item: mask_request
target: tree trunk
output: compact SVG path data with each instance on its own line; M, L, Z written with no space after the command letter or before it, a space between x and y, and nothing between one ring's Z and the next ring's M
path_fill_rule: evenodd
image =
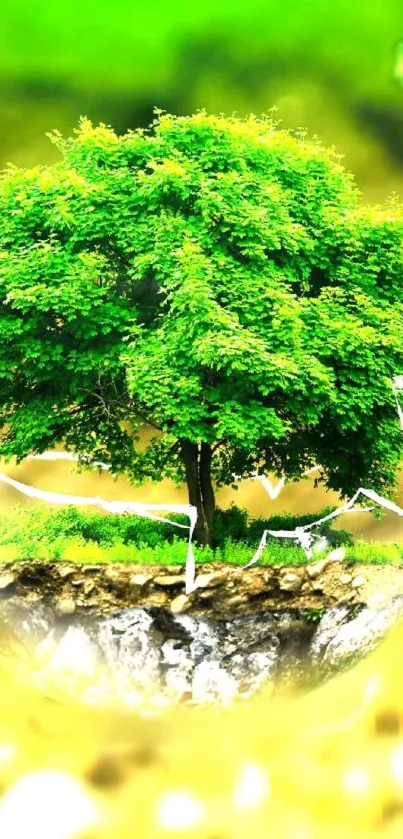
M202 442L200 454L200 482L203 505L205 515L210 539L208 543L211 547L213 533L215 506L215 497L211 477L211 467L212 455L211 446Z
M211 478L211 464L212 456L211 447L205 443L198 444L183 440L181 446L186 472L186 476L189 498L189 503L197 508L198 518L194 533L194 540L200 544L212 546L215 504L215 498Z

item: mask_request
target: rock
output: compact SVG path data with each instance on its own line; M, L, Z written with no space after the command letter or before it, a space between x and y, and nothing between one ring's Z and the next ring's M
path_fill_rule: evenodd
M107 567L104 572L103 576L105 581L110 589L114 590L119 593L124 592L127 586L128 581L126 575L121 573L119 570L112 567Z
M153 574L144 574L138 573L140 574L132 574L128 581L130 586L136 589L142 590L153 578Z
M61 565L58 569L59 576L63 579L72 576L76 573L77 569L77 568Z
M253 598L258 596L268 591L270 586L264 579L255 579L257 580L252 580L248 586L248 597L252 599Z
M217 571L212 572L199 574L196 578L195 582L196 588L212 588L220 585L225 582L226 578L225 573Z
M180 594L170 603L170 608L173 613L179 613L184 611L191 605L191 601L189 597L184 594Z
M198 665L195 669L193 680L193 695L195 704L216 704L227 705L234 700L237 694L237 685L235 679L216 661L205 661Z
M75 601L70 598L61 598L55 602L55 611L57 615L62 616L66 616L74 614L76 610L76 606Z
M221 640L222 655L226 656L234 651L243 652L259 647L263 651L277 652L280 645L279 632L287 632L293 617L287 609L282 612L261 613L257 615L251 614L225 621L225 635ZM211 621L210 626L215 626Z
M15 574L11 573L3 573L5 574L0 574L0 590L4 591L8 589L14 585L16 579Z
M197 598L198 599L204 601L208 600L212 600L213 601L214 596L215 598L215 592L210 589L198 590L197 587L194 591Z
M156 592L147 597L147 605L154 607L164 607L169 605L169 595L165 592Z
M104 570L104 578L109 581L115 582L120 580L121 579L121 575L119 573L118 569L117 569L112 566L107 566Z
M314 636L312 640L308 651L308 655L314 668L318 668L323 660L327 647L332 639L337 635L338 629L347 622L349 617L349 610L347 606L345 607L335 607L326 610L318 625Z
M191 599L182 594L176 597L178 611L157 606L146 606L120 610L108 618L81 618L74 610L75 602L60 596L53 611L39 603L3 601L0 612L2 626L10 629L24 651L30 650L43 669L41 679L78 699L105 705L118 702L132 708L153 702L203 704L212 702L224 705L236 698L248 698L261 689L276 690L277 684L300 684L306 673L319 681L360 658L379 643L394 623L403 617L403 596L395 598L382 608L374 609L346 606L326 609L318 623L305 619L297 609L279 609L241 614L234 608L235 616L215 620L185 614ZM11 656L6 648L7 634L3 635L1 654ZM68 623L56 620L61 615L68 617ZM354 592L346 592L346 596L354 596ZM168 600L164 591L159 595Z
M368 598L367 605L368 608L375 610L386 607L388 600L388 595L379 592L372 595Z
M379 643L386 631L403 613L403 594L400 606L387 600L379 588L367 607L350 605L363 597L361 586L368 575L361 566L350 574L337 566L326 569L321 560L309 564L311 575L305 566L287 567L223 568L220 563L210 563L196 579L196 590L189 596L184 593L184 576L176 566L153 569L143 566L90 566L91 575L85 567L55 563L23 563L4 566L1 574L14 574L18 596L10 585L0 601L1 627L12 628L23 650L32 649L54 630L55 653L69 626L77 627L81 633L71 633L55 661L72 663L71 646L76 644L77 661L88 645L100 666L96 668L93 689L87 683L83 696L87 702L91 695L104 704L116 701L130 707L151 702L151 694L162 703L228 702L230 696L246 697L261 689L275 689L284 677L287 685L299 684L309 667L313 682L323 679L354 662ZM77 695L79 683L72 673L65 675L56 668L54 680L60 679L64 691L71 683ZM308 620L304 612L313 609L324 611L321 620ZM153 587L154 574L163 580L165 584ZM54 603L53 609L43 605L43 600ZM360 585L351 585L354 576L360 580ZM70 586L75 578L81 585ZM7 654L3 644L0 655Z
M319 560L313 564L309 563L306 567L306 571L309 577L313 579L317 577L322 574L326 567L328 566L329 562L327 558Z
M358 588L363 585L365 584L366 580L364 577L360 576L356 576L352 581L351 586L354 588Z
M161 633L157 630L152 616L147 610L140 608L120 612L110 619L99 623L97 629L95 639L104 655L110 673L113 677L114 687L120 699L125 705L137 706L147 694L158 692L160 685Z
M160 575L155 577L154 578L154 584L159 586L166 587L173 587L178 586L185 585L185 575L176 575L170 576Z
M279 583L280 590L292 592L300 591L303 583L303 579L297 574L291 572L285 574L280 578Z
M321 673L331 674L341 667L352 664L361 659L366 654L375 649L395 623L402 619L403 613L403 596L399 595L391 600L386 607L375 610L368 608L361 609L358 615L352 617L352 613L348 608L336 610L327 610L327 614L320 621L317 631L317 635L310 652L313 659ZM322 647L319 657L317 651Z
M229 607L231 608L239 605L244 603L245 602L245 598L241 595L234 595L236 596L230 598L227 602Z

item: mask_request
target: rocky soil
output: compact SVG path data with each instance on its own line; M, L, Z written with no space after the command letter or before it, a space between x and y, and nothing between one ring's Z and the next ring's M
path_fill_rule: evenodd
M197 566L197 589L186 596L184 570L177 566L156 567L124 564L102 565L77 565L73 563L32 561L0 564L0 600L25 600L32 603L40 601L49 606L59 615L101 614L106 617L116 610L143 606L166 607L174 613L219 618L278 608L318 610L340 605L366 604L376 608L403 591L403 566L381 565L366 565L324 559L301 566L293 567L288 566L256 567L245 569L214 562Z

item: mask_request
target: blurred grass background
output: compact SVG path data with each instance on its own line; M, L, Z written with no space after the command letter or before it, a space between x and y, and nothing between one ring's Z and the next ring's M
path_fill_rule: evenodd
M197 5L184 0L153 0L152 4L137 0L89 1L68 0L60 4L50 0L7 0L2 9L0 33L0 168L8 162L23 166L52 162L58 154L44 135L55 127L69 135L81 115L110 124L119 132L150 123L154 106L179 114L189 113L203 107L212 112L261 114L276 106L285 127L303 126L344 155L344 164L354 172L366 202L382 201L394 190L403 195L403 69L398 79L398 45L403 35L403 8L401 0L336 0L329 4L319 0L249 0L248 4L237 0L205 0Z

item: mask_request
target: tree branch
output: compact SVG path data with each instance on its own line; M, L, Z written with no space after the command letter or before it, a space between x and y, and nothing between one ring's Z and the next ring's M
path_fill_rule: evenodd
M220 440L216 442L216 443L211 449L211 453L214 454L217 449L224 443L226 442L227 438L221 438Z
M168 451L164 460L160 467L162 470L165 467L171 455L175 450L176 448L180 449L181 448L179 439L178 441L177 439L173 445L172 445Z

